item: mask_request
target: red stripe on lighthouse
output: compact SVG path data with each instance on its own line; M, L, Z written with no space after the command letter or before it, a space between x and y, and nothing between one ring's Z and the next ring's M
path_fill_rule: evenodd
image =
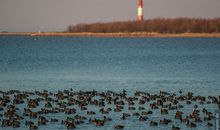
M138 0L138 21L142 21L143 19L143 0Z

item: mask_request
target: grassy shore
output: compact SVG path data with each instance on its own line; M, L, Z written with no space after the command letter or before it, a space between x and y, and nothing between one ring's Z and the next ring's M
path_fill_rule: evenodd
M15 35L32 36L74 36L79 36L96 37L220 37L220 33L183 33L179 34L161 33L156 33L144 32L140 32L124 33L125 32L119 33L86 33L88 32L82 33L77 33L59 32L44 32L40 33L32 32L2 32L0 35L10 36L11 35Z

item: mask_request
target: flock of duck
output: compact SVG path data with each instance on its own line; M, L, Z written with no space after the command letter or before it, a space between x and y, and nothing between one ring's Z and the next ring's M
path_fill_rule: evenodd
M107 124L115 119L113 112L119 117L118 121L134 118L140 122L153 128L160 125L167 126L167 129L176 130L182 129L176 121L190 128L195 128L203 122L204 127L214 127L215 116L214 112L209 110L208 107L202 107L209 105L215 105L218 110L220 109L220 96L208 96L194 95L191 91L184 94L181 90L177 93L170 93L162 91L156 94L152 94L147 92L137 91L129 95L124 89L122 92L116 92L108 91L104 92L92 91L74 91L71 89L55 92L49 92L46 90L29 92L25 91L11 90L6 92L0 91L0 115L1 127L5 128L9 127L14 128L21 128L26 127L31 130L40 129L40 126L51 125L51 123L59 124L66 129L76 129L82 124L92 125L95 127L103 127ZM126 125L115 120L115 124L110 127L113 129L129 129ZM55 115L61 113L65 116L62 119L57 116L46 116L49 115ZM187 105L192 106L187 112L182 111ZM155 120L152 115L156 114L159 115L159 119ZM90 109L91 107L95 109Z

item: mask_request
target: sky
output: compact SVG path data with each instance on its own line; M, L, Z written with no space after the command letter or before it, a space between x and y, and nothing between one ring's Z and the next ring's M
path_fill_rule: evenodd
M80 23L84 23L105 22L131 20L136 20L137 16L137 0L0 0L0 31L28 32L35 31L64 31L70 25L74 25ZM144 0L144 9L143 11L145 19L149 19L161 17L167 18L184 17L194 17L211 18L220 17L220 0Z

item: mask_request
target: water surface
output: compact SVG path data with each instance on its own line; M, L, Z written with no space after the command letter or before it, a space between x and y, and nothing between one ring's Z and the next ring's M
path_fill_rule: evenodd
M23 89L27 90L48 88L52 90L57 89L69 88L82 89L98 89L105 90L110 88L116 91L124 89L132 90L141 89L153 91L159 89L171 90L172 91L183 89L192 90L196 92L207 93L207 91L218 95L220 82L219 80L220 74L220 38L112 38L68 37L52 37L4 36L0 36L0 89Z
M0 36L0 90L6 91L12 89L32 91L37 90L45 90L54 91L73 88L74 91L83 90L91 90L104 91L111 90L119 92L125 89L130 93L138 90L156 93L162 90L173 92L177 92L181 90L184 92L192 91L196 94L200 94L206 96L210 94L215 95L219 95L220 91L220 42L220 38L106 38L84 37L41 37L19 36ZM126 124L130 125L129 129L144 129L145 127L140 126L135 122ZM46 129L63 129L58 126L55 128L49 125ZM88 127L82 126L81 130ZM217 108L213 106L213 111ZM165 129L160 127L156 129ZM108 127L103 128L107 129Z

